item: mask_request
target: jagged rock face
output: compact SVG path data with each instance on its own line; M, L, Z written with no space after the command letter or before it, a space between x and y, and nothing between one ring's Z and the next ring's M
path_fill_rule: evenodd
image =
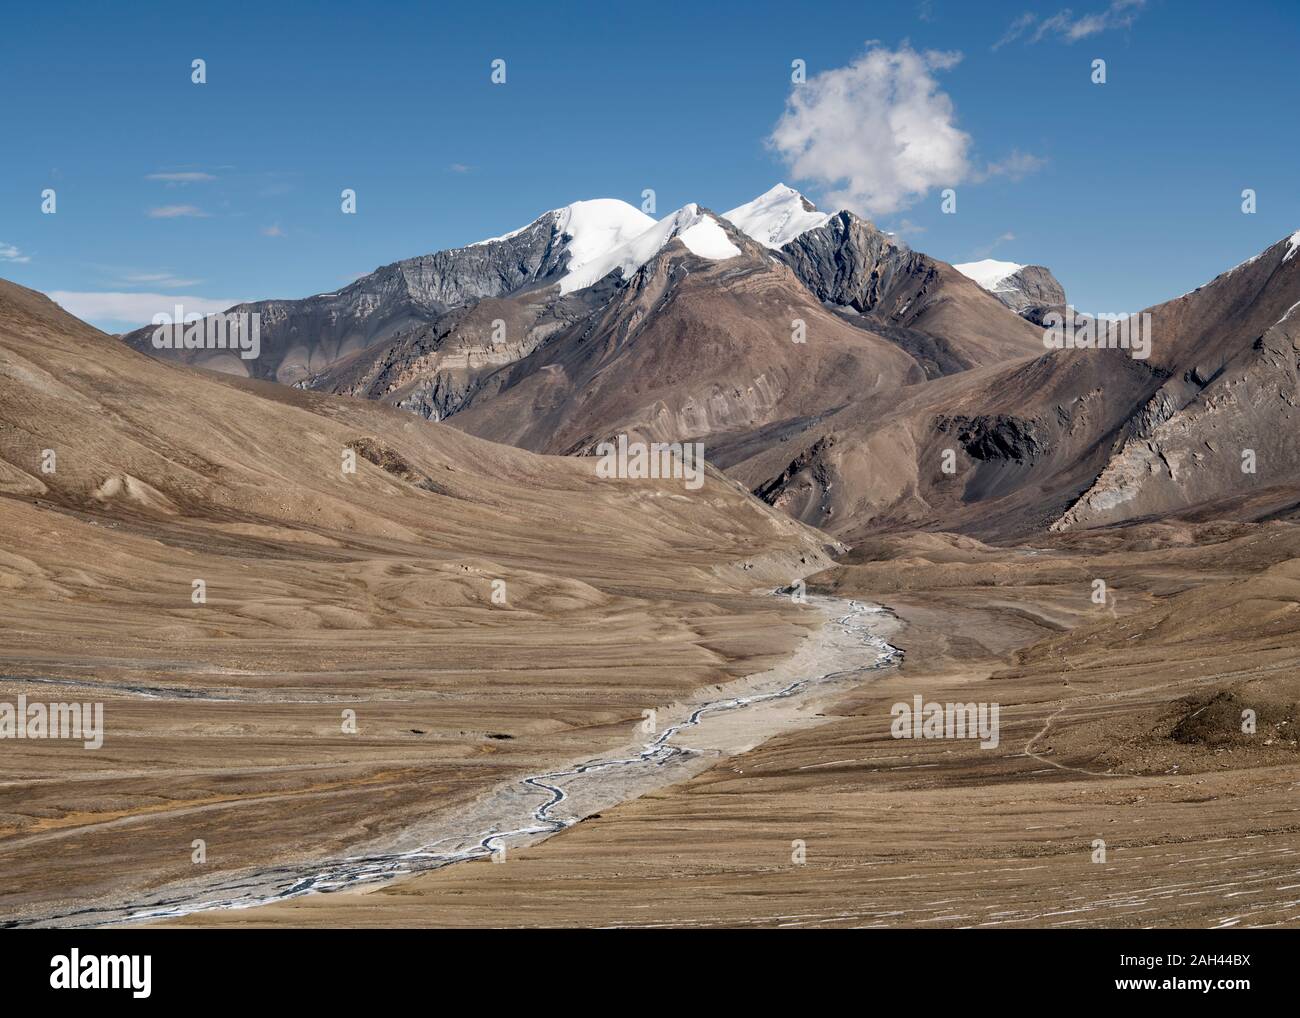
M825 226L807 231L785 245L782 254L801 281L823 302L853 308L860 312L873 311L897 289L898 285L918 274L927 275L934 269L931 260L900 245L870 223L846 210L832 216Z
M563 268L567 253L553 213L548 213L520 232L508 237L458 249L443 251L402 261L378 272L393 271L400 275L402 289L416 304L437 310L458 306L482 299L515 292L531 284L551 278Z
M1300 325L1271 330L1265 344L1176 412L1166 407L1154 418L1144 409L1129 435L1085 494L1050 527L1056 531L1108 524L1146 516L1159 516L1224 499L1248 498L1278 484L1293 485L1299 480L1294 437L1300 425L1300 412L1297 408L1297 359L1293 343L1300 338Z
M1001 281L997 289L990 292L1018 314L1037 325L1043 325L1046 315L1053 311L1062 311L1067 301L1064 289L1048 268L1043 266L1032 265L1024 267Z
M148 354L172 358L211 369L294 384L322 372L346 358L398 334L438 320L451 309L546 283L560 275L569 257L553 211L513 235L483 243L403 260L380 268L335 293L320 294L299 300L271 300L239 305L229 310L233 313L260 313L261 355L245 361L233 353L201 350L156 351L151 344L153 326L123 336L129 346Z
M468 306L454 309L426 323L413 325L296 383L297 387L381 401L431 420L444 420L466 407L489 375L529 354L550 337L590 314L616 285L612 281L558 298L553 288L536 289L505 298L486 298Z
M1065 305L1066 296L1062 286L1048 268L1029 264L1002 281L995 295L1012 309L1021 312L1027 307Z
M1046 445L1044 422L1034 418L1023 418L1006 414L956 416L941 415L936 421L936 427L942 433L953 433L969 456L976 460L987 461L1002 459L1022 463L1032 460Z
M823 302L852 308L893 325L912 325L944 282L942 278L951 265L912 250L849 211L843 211L831 217L824 226L804 232L781 248L783 255L799 277ZM1048 310L1065 306L1064 288L1045 266L1025 266L999 280L995 288L981 288L1008 308L1038 324Z
M832 433L820 438L795 458L782 473L754 490L753 494L777 508L782 509L799 519L807 517L829 517L833 512L827 498L833 486L833 471L828 464L837 440Z
M843 211L831 217L824 226L804 232L781 248L781 256L810 291L822 302L840 308L847 321L895 342L921 365L929 379L1041 351L1041 333L1007 313L1007 308L974 282L948 264L908 248L851 212Z
M1295 439L1300 421L1300 260L1286 256L1286 240L1190 294L1151 309L1153 359L1163 364L1169 376L1131 416L1113 455L1078 500L1051 525L1055 531L1097 526L1217 504L1248 507L1245 515L1295 503L1294 488L1300 481L1300 446Z

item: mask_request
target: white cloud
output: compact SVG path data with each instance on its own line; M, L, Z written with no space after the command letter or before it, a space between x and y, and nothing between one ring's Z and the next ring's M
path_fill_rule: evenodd
M217 179L214 175L204 172L189 171L185 172L161 172L148 174L145 179L166 182L171 184L184 183L205 182Z
M0 242L0 261L24 264L30 262L30 256L22 254L20 250L16 246L2 242Z
M957 127L952 100L939 89L931 71L951 69L962 58L959 53L914 50L905 44L895 51L874 47L848 66L824 72L793 88L785 110L767 141L785 160L793 176L831 189L826 196L831 204L878 216L904 209L932 188L954 185L969 175L970 136Z
M153 293L51 291L48 296L66 310L77 317L101 326L113 325L133 329L150 323L154 315L161 313L174 314L175 305L183 306L184 314L198 313L204 315L225 310L244 301L237 299L210 298L199 296Z
M169 205L153 208L148 211L149 217L154 218L201 217L207 217L209 214L192 205Z
M285 232L278 223L271 226L262 228L261 232L263 236L279 238L285 236Z
M1037 43L1050 36L1072 43L1111 29L1127 28L1132 25L1145 5L1146 0L1112 0L1108 7L1101 11L1075 17L1071 9L1065 8L1049 18L1041 19L1034 13L1025 13L1016 18L993 46L994 51L1023 37L1026 43Z

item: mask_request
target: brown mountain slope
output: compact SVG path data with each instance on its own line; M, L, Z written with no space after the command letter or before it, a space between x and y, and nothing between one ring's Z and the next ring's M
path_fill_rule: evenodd
M429 321L400 328L388 339L352 353L298 383L303 388L379 401L436 421L453 415L469 403L489 376L530 353L549 338L587 318L614 290L616 283L606 281L584 290L560 296L554 287L543 287L508 296L485 298L468 306L450 310Z
M623 285L612 276L594 287L561 297L554 286L481 301L358 351L299 384L313 389L373 398L438 419L459 415L456 426L486 437L547 451L578 450L622 429L672 441L709 435L716 463L737 458L736 445L771 440L765 429L789 431L866 393L1023 355L1037 344L1037 332L973 282L943 263L911 251L848 212L775 252L755 243L723 220L717 220L743 255L716 263L692 256L677 242ZM803 322L805 345L794 342L796 318Z
M675 240L642 268L594 317L557 336L527 358L498 372L452 424L468 432L538 450L568 453L586 451L609 436L625 432L656 440L705 440L706 447L717 433L741 432L776 421L819 414L864 392L895 388L925 376L913 359L892 343L848 325L820 305L784 265L742 235L729 233L742 256L716 261L699 258ZM802 321L806 342L794 341Z
M704 440L709 461L725 469L776 450L779 462L789 444L833 414L870 406L873 418L900 400L899 391L927 380L1020 358L1038 349L1038 331L974 282L944 263L913 251L851 213L839 213L775 251L757 243L727 222L704 212L742 253L716 261L697 256L675 239L626 281L613 274L584 289L562 295L553 280L565 263L568 237L549 214L515 236L386 267L334 295L246 306L263 314L263 355L245 363L232 353L163 352L168 356L238 374L246 370L303 388L376 400L499 442L548 453L583 453L620 432L658 441ZM152 354L148 329L125 337L130 346ZM756 486L773 478L745 468L739 475Z
M1132 419L1105 470L1079 502L1054 524L1059 530L1158 515L1218 501L1260 496L1269 488L1291 489L1291 505L1300 500L1300 444L1295 440L1300 421L1297 374L1300 364L1300 262L1296 255L1299 232L1193 292L1151 309L1153 363L1168 376Z
M1297 347L1300 319L1292 313L1300 296L1300 259L1287 254L1296 246L1286 240L1185 297L1150 308L1151 357L1142 361L1123 349L1061 349L1013 365L982 368L915 386L894 407L870 398L825 419L779 449L760 450L730 467L731 474L795 516L853 540L872 529L920 526L1000 537L1191 511L1212 505L1247 519L1293 509L1300 480L1300 458L1295 441ZM1242 471L1246 450L1253 450L1254 473Z
M154 361L66 315L39 294L0 282L0 610L7 638L0 654L0 700L103 702L105 733L101 750L60 739L7 742L0 763L0 862L7 874L0 919L37 915L280 859L309 859L387 837L461 807L491 786L559 760L620 745L649 709L765 667L789 651L818 619L782 600L751 595L825 564L824 538L781 516L715 474L696 492L652 481L598 480L590 460L547 458L492 444L375 404L189 370ZM195 838L207 843L207 863L190 861ZM357 732L343 730L343 711L355 711ZM341 469L347 452L356 452L356 473Z
M740 256L718 261L697 258L675 241L654 258L591 319L555 335L531 355L495 373L451 424L475 434L547 452L583 452L612 435L627 432L658 440L703 440L711 461L727 466L749 445L766 447L845 406L878 397L897 400L899 390L937 374L1030 349L1037 332L962 275L922 256L908 256L888 290L889 310L878 300L871 317L839 312L823 303L780 258L723 223ZM967 337L955 322L985 322L990 335L1001 330L1002 345L983 345L984 325L970 328L977 341L938 338L922 329L943 328L953 337ZM884 237L854 218L856 237Z

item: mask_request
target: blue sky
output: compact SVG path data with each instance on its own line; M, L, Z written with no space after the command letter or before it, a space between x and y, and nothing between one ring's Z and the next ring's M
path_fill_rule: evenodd
M183 295L215 301L296 296L331 290L381 264L506 232L574 199L615 196L639 205L643 188L656 190L658 216L692 200L721 212L784 180L828 208L847 198L920 250L952 262L991 257L1050 265L1077 306L1093 312L1128 312L1187 291L1300 227L1296 117L1300 87L1300 7L1292 2L1227 4L1165 0L1075 0L1067 12L1059 2L752 3L578 4L195 4L173 3L8 5L0 48L0 275L47 292L71 293L95 323L115 331L133 322L109 316L107 293ZM795 58L827 102L799 114L803 149L768 142L787 107ZM873 131L896 130L939 144L932 166L893 166ZM899 78L876 81L865 54L916 57ZM939 212L943 175L957 175L958 214ZM339 192L355 188L359 214L341 215ZM191 83L192 59L207 60L207 84ZM57 214L40 214L44 188L57 191ZM1241 191L1257 191L1258 213L1242 214ZM491 84L490 63L506 59L506 84ZM1094 58L1108 62L1104 86L1089 80ZM128 318L147 299L117 301Z

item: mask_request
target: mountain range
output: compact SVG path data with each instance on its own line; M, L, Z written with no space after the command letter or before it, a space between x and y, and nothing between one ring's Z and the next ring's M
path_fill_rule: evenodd
M1105 339L1117 325L1097 324L1101 340L1083 349L1048 349L1044 327L1069 309L1063 288L1046 267L991 260L953 265L919 252L849 210L824 213L798 192L782 184L722 215L692 203L657 221L621 200L576 201L501 237L384 266L337 292L236 306L261 315L261 357L248 362L227 351L153 349L150 327L122 337L134 349L198 366L391 405L477 436L540 453L582 455L619 434L655 441L703 442L709 462L793 517L848 541L888 529L938 529L995 539L1211 509L1251 519L1295 511L1300 462L1286 438L1295 422L1299 233L1181 298L1147 308L1151 356L1142 360Z

